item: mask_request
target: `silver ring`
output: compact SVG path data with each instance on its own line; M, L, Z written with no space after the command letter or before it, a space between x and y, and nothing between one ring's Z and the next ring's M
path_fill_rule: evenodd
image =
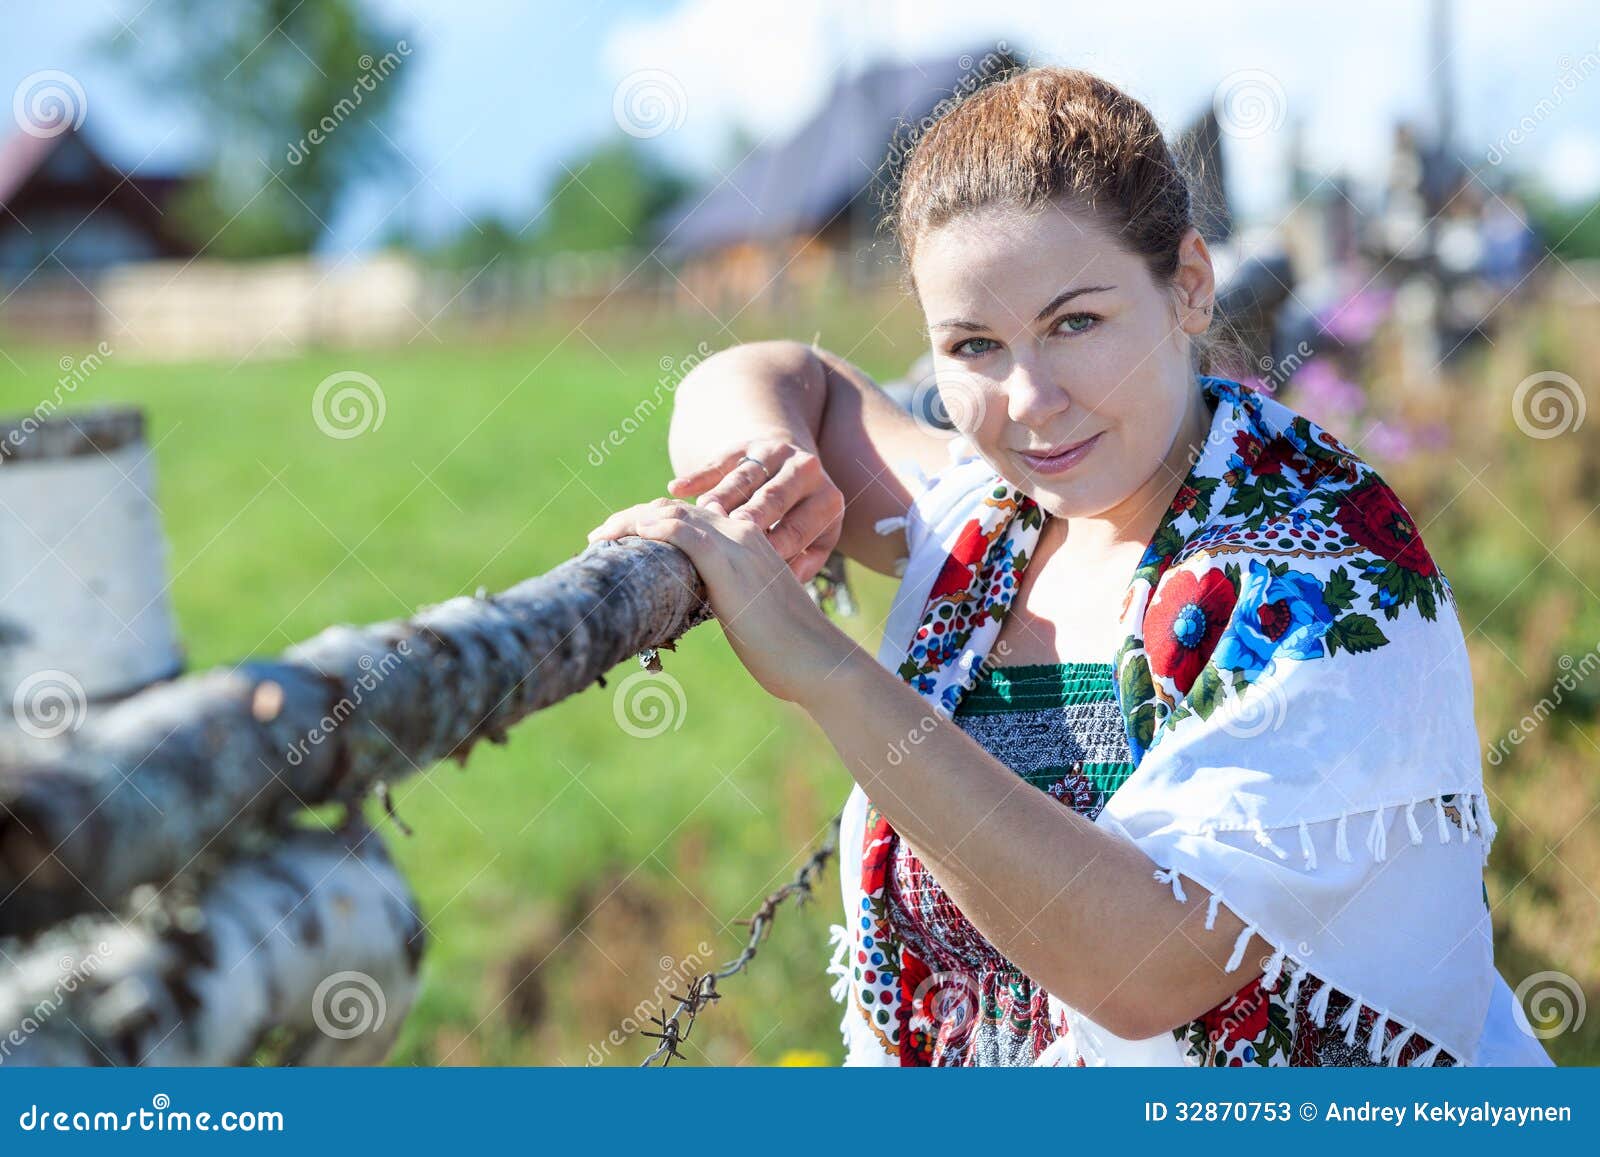
M741 456L740 462L747 461L759 466L770 482L773 476L767 466L760 460L749 455Z

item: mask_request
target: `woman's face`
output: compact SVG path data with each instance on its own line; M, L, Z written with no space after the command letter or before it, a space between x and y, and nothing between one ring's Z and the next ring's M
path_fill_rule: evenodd
M940 396L953 423L1005 480L1032 496L1050 514L1066 518L1105 515L1147 490L1181 482L1187 447L1174 444L1200 398L1190 363L1190 335L1205 331L1214 287L1205 242L1192 229L1181 248L1176 286L1158 287L1142 259L1126 252L1083 215L1052 205L1030 213L1006 205L979 208L924 234L917 243L911 268L929 329Z

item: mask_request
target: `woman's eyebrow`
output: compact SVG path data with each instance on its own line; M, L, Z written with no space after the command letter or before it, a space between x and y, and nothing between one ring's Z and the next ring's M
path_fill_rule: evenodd
M1061 292L1042 308L1034 318L1034 322L1042 321L1062 305L1081 295L1114 290L1116 286L1090 286L1067 289ZM963 319L948 319L928 327L929 332L939 329L956 329L970 331L981 331L989 328L979 323Z

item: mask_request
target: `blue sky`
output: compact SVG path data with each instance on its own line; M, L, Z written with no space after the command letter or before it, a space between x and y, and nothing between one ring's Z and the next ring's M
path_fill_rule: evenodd
M1143 1L1121 5L989 0L978 10L967 0L818 0L812 4L765 0L578 0L519 3L496 0L371 0L413 48L393 135L408 159L390 180L360 189L336 221L330 249L367 248L397 222L429 234L451 231L476 213L499 212L520 225L539 208L539 193L583 147L619 130L614 104L619 85L642 76L668 93L674 127L644 142L668 161L712 174L736 127L760 139L779 139L813 111L833 77L879 58L953 57L1000 38L1039 61L1086 67L1129 89L1174 129L1211 103L1224 78L1246 77L1277 103L1274 128L1228 140L1232 193L1246 218L1267 219L1284 208L1283 163L1294 123L1301 123L1312 161L1373 182L1384 173L1390 126L1397 117L1426 118L1430 73L1424 0L1346 0L1337 5L1290 5L1250 0L1204 5ZM1459 3L1455 49L1446 64L1458 91L1461 155L1476 162L1520 124L1525 132L1504 161L1573 200L1600 194L1600 9L1578 0L1532 0L1526 3ZM186 111L130 85L96 43L120 32L117 51L135 53L160 29L143 19L144 0L8 0L5 38L0 38L0 96L32 72L59 68L83 85L88 111L84 127L117 163L147 171L170 171L203 156L208 146Z

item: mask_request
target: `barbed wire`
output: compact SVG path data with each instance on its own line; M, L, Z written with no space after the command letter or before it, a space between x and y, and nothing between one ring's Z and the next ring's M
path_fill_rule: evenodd
M671 1015L654 1015L650 1019L661 1031L640 1030L642 1035L657 1039L661 1042L639 1067L650 1067L659 1059L664 1068L675 1058L685 1059L677 1046L688 1040L698 1014L704 1007L720 999L717 982L743 971L757 953L758 945L770 931L772 919L778 907L791 896L798 896L797 905L804 905L811 898L814 886L828 862L836 853L842 816L835 816L824 839L797 872L794 879L766 897L753 916L735 922L749 926L749 935L740 955L720 968L697 976L688 986L684 996L669 992L669 997L679 1003Z

